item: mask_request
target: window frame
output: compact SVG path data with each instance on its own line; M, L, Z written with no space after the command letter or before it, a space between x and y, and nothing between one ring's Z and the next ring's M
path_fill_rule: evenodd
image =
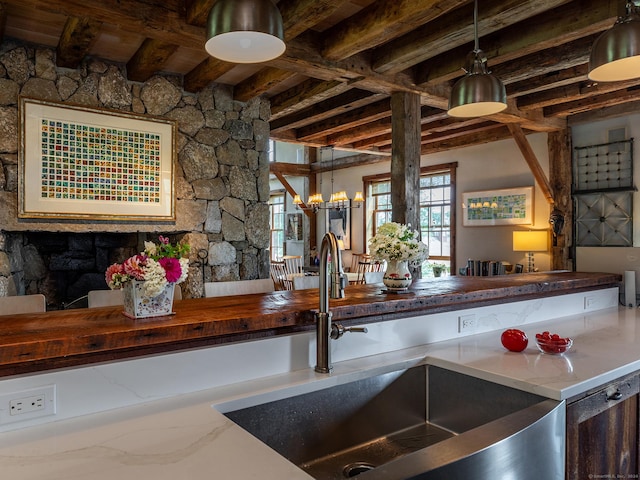
M420 177L445 173L450 175L450 201L449 205L450 211L450 224L449 228L450 242L449 256L442 255L434 256L430 255L428 259L435 260L442 260L449 261L451 275L457 273L456 262L456 216L457 206L456 180L457 162L442 164L420 167ZM368 239L375 235L375 226L373 221L375 209L370 205L371 189L374 184L391 180L391 173L387 173L365 176L362 177L365 194L363 222L363 230L364 239L363 243L366 247ZM389 219L391 210L383 210L389 212Z
M269 201L269 217L270 235L269 239L270 261L279 261L285 254L285 237L286 193L284 190L275 190L270 192ZM282 241L280 248L274 249L273 244L274 234L278 234L279 231ZM276 217L277 214L282 216L280 224L282 229L274 228ZM282 206L280 212L275 212L274 205ZM282 199L281 202L273 203L274 198ZM276 255L277 251L281 251L281 255Z

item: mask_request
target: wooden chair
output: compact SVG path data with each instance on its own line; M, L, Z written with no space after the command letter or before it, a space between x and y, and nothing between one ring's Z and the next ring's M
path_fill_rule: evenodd
M287 279L287 276L284 262L272 262L270 265L270 275L276 290L292 290L293 286L292 282Z
M0 315L5 315L27 313L40 313L46 311L46 299L44 295L40 294L33 294L29 295L18 295L14 296L0 297Z
M351 264L349 270L351 272L357 272L359 263L364 262L370 262L372 257L368 254L364 253L353 253L351 259Z
M293 289L295 290L310 289L319 288L319 275L315 275L311 276L307 275L308 276L297 276L293 277Z
M205 297L210 297L231 296L258 293L268 293L274 291L274 282L269 278L267 279L260 279L218 282L207 282L204 284L205 292Z
M291 279L295 275L304 275L302 256L284 256L283 260L287 274Z
M87 297L88 306L89 308L119 305L123 305L123 291L120 289L116 290L97 290L89 291Z
M365 272L364 275L364 283L367 284L373 284L382 283L384 274L384 270L379 270L381 271L371 272Z
M384 270L384 262L374 262L370 261L368 262L359 262L357 269L357 276L355 281L351 281L350 284L365 284L365 274L368 273L379 272Z

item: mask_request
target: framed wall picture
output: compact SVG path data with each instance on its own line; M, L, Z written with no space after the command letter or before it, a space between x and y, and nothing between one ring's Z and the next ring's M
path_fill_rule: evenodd
M488 226L533 224L533 195L534 187L519 187L514 188L463 193L463 226Z
M285 217L287 218L286 225L286 241L302 241L302 221L303 223L302 213L290 213Z
M350 238L351 234L351 223L350 208L337 209L328 209L326 216L327 221L326 226L326 231L334 233L339 241L342 241L345 250L349 250L351 248L350 244L351 242ZM350 200L348 205L350 207Z
M176 125L173 121L123 112L117 112L31 99L22 97L19 101L19 118L20 124L18 218L46 218L69 219L175 221L174 168Z

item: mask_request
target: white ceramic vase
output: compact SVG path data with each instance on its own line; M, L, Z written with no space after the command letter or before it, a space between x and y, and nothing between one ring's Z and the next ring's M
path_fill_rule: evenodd
M131 280L123 284L124 314L131 318L141 318L162 316L172 314L173 299L175 283L168 283L160 293L154 297L149 297L143 294L144 281Z
M404 291L412 284L412 276L408 265L408 261L404 260L389 260L383 277L383 282L387 289L393 291Z

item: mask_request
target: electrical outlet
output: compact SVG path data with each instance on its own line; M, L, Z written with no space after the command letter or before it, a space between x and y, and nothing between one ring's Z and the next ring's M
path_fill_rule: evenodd
M459 333L466 333L475 331L477 326L477 322L475 314L470 314L466 315L458 316L458 329Z
M49 385L41 387L20 391L0 395L0 424L5 424L37 418L56 414L56 385Z

